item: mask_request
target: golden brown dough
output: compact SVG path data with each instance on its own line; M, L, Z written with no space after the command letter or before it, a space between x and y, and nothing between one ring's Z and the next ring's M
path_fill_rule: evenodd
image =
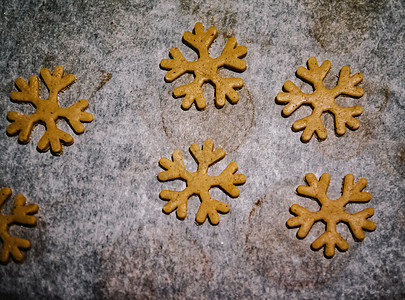
M348 203L359 202L370 202L371 196L369 192L360 192L367 186L367 180L364 178L359 179L354 185L354 176L351 174L346 175L344 179L343 190L342 196L336 200L330 200L326 194L330 181L330 176L327 172L321 176L319 182L313 173L308 173L305 178L309 186L302 185L297 188L297 193L317 200L321 207L320 211L312 212L297 204L293 204L290 209L296 217L290 218L287 222L287 227L300 227L297 234L298 238L305 238L314 224L319 221L326 223L326 231L312 243L312 247L317 250L325 246L325 257L334 257L336 247L343 251L348 250L349 246L347 242L339 235L336 229L336 225L341 222L346 223L349 227L357 240L362 241L365 237L363 229L371 231L376 230L376 225L374 221L366 220L375 214L373 208L367 208L355 214L350 214L344 211L345 207Z
M353 117L360 115L363 111L362 106L346 107L341 107L335 102L335 98L341 95L346 95L354 97L361 97L364 93L363 89L357 86L363 79L363 75L359 72L350 77L351 69L347 66L342 67L337 85L331 89L326 88L322 82L331 68L331 62L327 60L319 66L315 57L310 57L307 63L309 68L299 67L296 73L298 77L312 85L315 91L311 94L303 93L294 83L288 80L284 85L285 92L278 93L275 101L281 104L286 104L282 111L284 116L289 116L303 104L310 105L313 110L311 115L298 120L293 123L292 127L294 131L304 130L300 139L304 142L308 142L315 133L320 140L327 139L327 132L321 120L321 115L325 112L331 112L335 117L336 134L343 135L346 130L346 126L353 130L358 129L361 123Z
M89 106L88 100L83 99L79 101L67 108L60 107L58 101L58 94L76 81L75 77L71 74L63 76L65 69L61 66L56 66L52 75L47 68L41 69L41 75L45 83L49 90L49 95L48 99L44 100L40 98L40 87L39 78L34 75L31 76L28 83L22 78L16 78L16 84L20 91L13 91L11 94L11 99L16 102L25 103L30 103L37 109L33 114L27 115L12 111L8 112L7 117L12 123L8 126L6 130L9 135L19 135L19 141L23 143L28 143L33 129L39 122L47 128L37 145L39 150L44 151L51 149L53 154L59 155L63 152L62 144L71 145L74 141L73 137L69 134L57 128L56 124L58 119L65 119L77 135L84 132L84 125L80 122L91 122L93 118L92 114L83 111Z
M10 255L18 262L22 262L23 255L20 249L27 249L31 246L29 241L27 240L11 236L8 232L9 226L16 223L22 225L35 226L37 222L36 218L30 215L38 212L38 205L34 204L26 205L26 198L22 195L16 195L12 212L8 215L2 215L0 212L0 238L3 244L0 254L0 262L5 263L9 260ZM0 190L0 209L6 201L11 197L12 191L7 187L5 187Z
M196 216L196 221L203 224L208 216L211 223L215 225L220 222L218 212L227 213L230 209L228 204L219 201L210 197L209 190L213 187L218 187L232 197L239 197L239 189L234 185L240 185L246 183L246 177L241 174L235 174L238 169L236 162L231 162L219 176L212 176L208 175L208 168L225 157L225 150L220 148L213 151L214 144L212 140L207 138L202 149L194 142L190 147L190 151L198 163L198 167L197 171L192 173L186 170L181 152L178 150L173 151L173 159L171 160L165 157L161 158L159 162L162 168L166 170L158 174L159 181L166 181L176 179L181 179L186 181L187 187L182 191L161 190L160 197L170 201L163 206L163 212L169 213L177 209L177 214L178 218L183 219L187 216L187 209L188 199L193 195L199 195L201 202L200 207Z
M208 50L218 34L217 27L211 26L206 32L201 22L195 24L193 33L188 31L184 33L183 39L188 46L197 52L199 57L197 61L187 61L178 48L174 47L170 49L170 53L171 59L162 59L160 65L164 70L169 70L164 77L167 82L171 82L186 72L194 73L194 82L174 88L174 97L185 97L182 103L182 109L189 109L195 101L197 109L204 109L206 106L206 101L202 90L202 86L205 82L209 82L215 86L216 94L216 105L219 109L224 106L226 97L232 104L236 104L239 100L239 96L235 89L243 87L243 80L240 78L222 78L218 73L219 68L224 67L234 71L241 72L246 69L246 63L242 58L247 54L247 50L245 46L238 46L235 37L229 38L220 56L216 58L210 58Z

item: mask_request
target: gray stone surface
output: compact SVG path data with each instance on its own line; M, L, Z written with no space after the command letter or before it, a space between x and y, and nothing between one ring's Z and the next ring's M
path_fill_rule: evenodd
M15 226L10 230L16 236L28 238L32 244L21 265L12 262L0 266L0 299L135 299L198 298L202 299L315 298L403 298L405 293L404 196L405 155L404 124L405 83L404 68L404 2L399 0L385 1L142 1L22 1L5 0L0 2L0 96L0 186L6 186L40 206L38 226L33 228ZM159 68L160 59L167 58L170 47L177 46L190 60L196 55L180 41L184 31L191 30L197 21L218 27L219 36L210 53L218 56L228 37L233 36L248 49L247 70L237 76L244 79L240 102L233 106L228 103L220 111L214 107L212 87L205 87L208 108L201 113L193 107L187 111L180 109L181 99L172 98L173 88L188 81L191 75L185 75L173 83L164 83L164 71ZM60 157L38 152L35 147L45 129L39 125L34 131L30 142L24 146L5 134L7 110L29 112L31 107L11 102L9 97L17 77L27 78L44 67L52 69L62 64L67 72L76 75L77 82L61 95L60 103L65 107L83 98L88 99L94 119ZM365 95L358 100L344 99L338 101L364 106L360 128L337 138L331 115L324 118L329 137L323 143L313 139L307 144L300 142L300 134L290 130L293 121L308 114L310 108L302 108L288 118L281 117L282 107L273 100L288 78L303 88L305 84L295 77L295 70L314 55L320 63L328 58L333 65L325 83L333 87L343 64L363 73ZM183 221L161 212L164 202L158 196L161 189L181 187L179 182L162 183L157 180L159 157L169 157L175 149L182 150L187 168L194 170L195 165L188 151L191 142L202 144L206 138L212 138L216 146L226 149L227 156L211 170L216 175L231 161L236 161L247 180L239 198L231 199L216 189L211 192L214 197L231 205L230 213L221 216L220 225L196 225L194 220L199 201L195 196L190 200L187 218ZM368 179L367 191L373 195L370 203L348 205L348 211L354 212L370 206L375 209L376 232L367 232L364 242L355 242L346 226L337 226L350 245L348 252L339 252L331 259L326 259L321 251L310 250L310 244L324 229L318 223L304 240L296 239L296 229L288 229L285 224L290 217L289 208L294 202L316 210L316 203L295 193L307 172L332 174L329 196L335 200L339 195L343 177L348 173ZM62 120L60 127L72 132ZM221 71L224 75L235 76L232 72Z

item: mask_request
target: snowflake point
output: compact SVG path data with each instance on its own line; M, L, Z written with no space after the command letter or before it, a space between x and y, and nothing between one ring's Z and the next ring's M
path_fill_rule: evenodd
M46 130L37 145L38 150L44 152L50 150L55 155L59 155L63 152L62 144L67 145L71 145L74 140L71 135L57 128L56 123L58 119L65 119L76 134L80 134L84 132L83 122L91 122L93 119L93 115L84 111L89 105L88 101L84 99L79 101L67 108L60 107L58 101L58 94L67 88L76 81L75 75L70 74L64 75L64 68L61 66L56 66L52 75L49 69L43 68L40 72L42 78L49 91L49 97L45 100L41 99L39 95L39 76L31 75L28 83L22 78L16 78L16 85L19 91L13 91L10 96L12 101L32 104L37 110L32 114L26 115L12 111L8 112L7 117L11 124L8 125L6 131L8 135L19 135L19 141L23 143L28 143L33 129L36 125L41 124L45 125Z
M229 205L210 197L209 190L213 187L218 187L227 194L234 198L239 196L239 190L236 185L245 184L246 178L243 174L235 174L238 169L236 162L232 162L217 176L212 176L208 175L208 167L222 159L225 155L225 151L220 148L214 150L214 144L211 139L207 139L201 149L196 143L192 143L190 147L190 152L195 159L198 165L197 171L192 173L186 170L181 152L178 150L173 151L172 160L164 157L160 159L159 164L165 171L158 173L158 179L161 181L180 179L185 181L187 186L183 191L161 190L159 197L164 200L170 200L163 206L163 211L168 214L177 209L177 218L184 219L187 215L187 209L188 199L194 195L198 195L201 202L200 207L196 216L196 221L201 224L208 218L211 224L215 225L219 223L219 213L225 213L229 212Z
M341 107L334 100L340 95L346 95L355 98L363 96L364 90L357 86L363 79L363 75L360 72L350 76L351 71L349 66L343 66L340 73L337 85L331 89L326 88L323 82L325 78L332 66L330 61L326 60L319 66L315 57L310 57L307 62L307 68L299 66L296 73L297 77L313 86L314 90L312 94L307 94L303 92L291 81L286 81L283 86L284 91L277 94L276 99L276 103L285 105L281 113L285 117L289 116L302 105L309 105L313 110L312 114L294 122L292 126L293 131L303 131L301 138L301 142L309 142L314 134L319 140L323 140L327 138L327 132L322 122L321 117L323 113L328 112L334 114L336 133L340 136L346 133L346 127L352 130L358 129L361 123L355 117L360 115L363 111L362 106L346 107Z
M169 53L170 59L162 59L160 63L161 68L168 71L165 75L165 82L171 82L187 72L194 74L194 81L188 84L174 88L173 94L175 98L184 97L181 105L182 109L187 110L195 103L197 109L202 110L206 108L206 101L202 89L202 85L207 82L215 86L215 106L218 108L224 107L227 98L231 104L236 104L239 100L239 94L235 91L243 86L243 80L240 78L223 78L218 74L218 70L223 67L236 72L243 72L246 68L246 62L241 59L247 55L247 47L238 45L235 37L229 38L220 56L212 59L209 55L209 49L212 43L218 35L217 29L212 25L206 32L202 23L196 22L193 32L186 31L183 36L183 42L198 54L198 59L195 61L187 61L178 48L172 47Z
M319 211L312 212L297 204L293 204L290 208L290 211L295 217L289 219L286 224L288 228L300 227L296 236L301 239L305 238L314 224L319 221L323 221L326 225L326 231L313 242L311 246L313 250L318 250L325 246L325 256L329 258L334 257L336 247L341 251L346 251L349 247L348 243L340 236L336 229L337 224L341 222L346 223L356 241L361 241L365 238L364 230L371 231L376 230L376 223L367 219L374 215L374 208L367 208L355 214L350 214L345 211L346 204L357 202L368 202L371 198L370 194L362 191L367 184L367 180L361 177L354 185L354 175L350 174L346 175L343 182L342 196L336 200L330 200L327 195L327 191L330 183L330 176L327 172L321 175L319 182L313 173L309 173L304 177L308 185L302 185L297 188L297 194L316 199L321 206Z

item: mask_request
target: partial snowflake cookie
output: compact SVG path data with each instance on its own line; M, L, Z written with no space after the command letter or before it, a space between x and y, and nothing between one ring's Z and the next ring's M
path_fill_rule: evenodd
M363 79L363 75L360 72L350 76L351 71L349 66L342 67L337 85L332 90L325 87L323 81L331 68L331 62L327 60L319 66L315 57L310 57L307 63L308 69L301 66L297 70L296 75L304 81L312 85L314 90L312 94L307 94L301 91L294 83L289 80L285 82L284 87L285 92L278 93L275 101L281 104L286 104L282 112L284 116L289 116L303 104L311 106L313 110L311 115L298 120L293 123L292 127L294 131L304 130L300 139L304 142L308 142L315 133L319 140L323 140L327 138L327 132L322 122L321 117L324 112L331 112L334 116L336 131L337 135L343 135L346 131L346 126L353 130L359 129L360 123L355 117L360 115L363 111L362 106L346 107L342 107L335 103L335 99L340 95L345 95L358 98L364 95L363 89L357 86Z
M17 224L29 226L35 226L37 222L36 218L31 215L38 212L38 204L30 204L26 205L26 198L22 195L16 195L13 208L11 214L5 215L1 214L1 209L6 201L8 201L12 193L11 188L5 187L0 190L0 238L3 244L0 254L0 262L5 263L9 260L10 256L11 255L17 263L22 261L23 255L20 249L29 249L31 245L29 241L27 240L11 236L8 231L9 227L13 224Z
M372 231L376 229L376 223L367 219L374 215L374 208L367 208L355 214L350 214L345 211L345 206L349 203L364 203L370 201L371 197L370 193L362 191L368 183L366 179L360 178L354 185L354 176L351 174L346 175L344 179L342 196L336 200L330 200L327 195L327 191L330 183L330 175L325 173L317 180L314 174L308 173L305 178L308 185L302 185L297 188L297 193L314 199L321 205L320 211L312 212L297 204L291 206L290 210L296 217L290 218L287 222L287 227L300 227L297 233L298 238L305 238L315 222L321 221L326 224L326 231L312 243L313 249L317 250L325 246L325 256L330 258L334 256L335 252L335 247L342 251L348 250L349 246L347 242L341 237L337 231L337 224L343 222L347 224L356 240L361 242L365 237L364 230Z
M168 83L173 81L183 74L187 72L194 74L194 82L181 86L175 88L173 93L175 97L185 97L182 103L182 109L189 109L195 101L197 109L204 109L206 106L206 101L203 93L202 86L205 82L209 82L215 86L215 103L218 108L224 107L226 97L230 103L235 104L239 101L239 94L234 90L243 86L243 80L240 78L222 78L218 73L218 69L224 67L233 71L242 72L246 70L246 62L242 59L247 53L247 47L238 45L235 37L229 38L220 56L212 59L209 55L209 48L218 35L217 27L211 26L206 32L201 22L195 24L193 33L188 31L184 33L183 38L184 42L191 48L197 52L199 58L195 61L187 61L178 48L174 47L170 49L170 55L171 59L162 59L160 65L164 70L170 70L165 74L165 79Z
M177 214L178 218L183 219L187 217L187 209L188 199L194 195L198 195L201 201L201 204L196 216L196 222L203 224L207 217L214 226L220 221L218 212L227 213L230 209L229 205L214 199L210 197L209 190L213 187L218 187L230 196L235 198L239 196L239 189L235 186L246 183L246 176L241 174L235 174L239 168L236 163L232 162L217 176L212 176L208 175L208 168L225 157L225 150L220 148L213 151L214 144L212 140L208 139L204 143L202 150L195 142L190 146L190 150L193 156L198 163L198 167L197 171L192 173L186 170L181 152L178 150L173 151L172 160L164 157L159 160L160 166L166 170L159 173L157 178L161 181L167 181L177 179L185 180L187 186L183 191L161 190L160 197L165 200L170 200L164 205L163 210L167 214L177 209Z
M6 130L9 135L19 135L19 141L23 143L28 143L33 129L39 123L45 126L46 130L37 145L39 150L45 152L50 149L53 154L59 155L63 152L62 144L67 145L71 145L74 141L73 137L69 134L57 128L57 123L58 119L65 119L76 134L80 134L84 132L84 125L80 122L91 122L93 118L92 114L83 111L89 106L88 100L83 99L79 101L67 108L60 107L58 100L58 94L75 82L75 76L71 74L64 75L64 68L61 66L56 66L52 75L47 68L40 69L41 76L49 91L49 98L44 100L40 98L40 81L38 77L34 75L30 76L28 84L23 78L17 78L15 82L19 90L11 92L11 99L16 102L32 104L37 110L32 114L27 115L12 111L8 112L7 117L11 123Z

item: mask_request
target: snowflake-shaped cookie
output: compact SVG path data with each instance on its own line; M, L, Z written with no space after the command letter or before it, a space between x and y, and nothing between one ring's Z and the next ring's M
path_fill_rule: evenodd
M187 61L178 48L174 47L170 49L170 55L172 59L162 59L160 65L163 69L169 70L164 77L167 82L171 82L183 74L187 72L194 74L194 82L175 88L173 93L175 97L185 97L182 103L182 109L189 109L195 101L197 109L204 109L206 106L206 101L203 93L202 86L205 82L209 82L215 86L216 96L215 104L219 108L224 106L226 97L232 104L236 104L239 100L239 96L235 89L243 87L243 80L240 78L222 78L218 73L218 69L222 67L239 72L246 70L246 63L242 58L247 54L247 50L245 46L238 46L235 37L229 38L220 56L216 58L211 58L208 51L211 45L218 34L216 27L212 26L206 31L201 23L197 22L192 33L188 31L184 33L183 38L184 42L191 48L196 51L199 57L197 61Z
M10 255L18 262L22 262L23 255L20 249L27 249L31 246L29 241L21 238L13 237L8 233L9 226L15 223L23 225L34 226L36 225L37 221L35 217L30 215L38 212L38 205L34 204L26 205L26 198L22 195L16 195L12 212L8 215L2 215L0 212L0 238L3 244L0 254L0 262L5 263L9 260ZM0 190L0 211L4 204L11 196L12 192L8 187L5 187Z
M75 77L71 74L63 76L64 70L63 66L57 66L54 70L53 74L46 68L41 69L41 75L45 83L49 90L49 95L48 99L44 100L40 98L40 89L39 78L34 75L30 76L29 84L22 78L17 78L15 82L20 91L13 91L10 96L13 101L23 103L30 103L37 109L33 114L27 115L12 111L8 112L7 117L12 123L8 126L6 130L9 135L19 135L19 141L23 143L28 143L33 129L39 122L47 128L37 145L38 149L45 152L50 148L53 154L59 155L63 152L62 144L71 145L74 141L73 137L69 134L57 128L57 123L58 119L65 119L77 135L84 132L84 125L80 122L91 122L93 118L92 114L83 111L89 106L88 100L83 99L79 101L67 108L60 107L58 101L58 94L76 81Z
M325 257L334 257L336 247L342 251L348 250L349 245L337 232L337 224L343 222L348 225L356 240L362 241L365 237L363 229L370 231L376 230L376 224L368 219L375 214L373 208L367 208L355 214L350 214L345 211L345 207L348 203L363 202L369 202L372 196L367 192L360 192L367 186L367 180L363 178L359 179L354 185L354 176L351 174L346 175L344 179L342 196L336 200L330 200L327 195L327 191L330 183L330 176L327 172L321 176L319 182L313 173L308 173L305 178L309 186L301 185L296 189L298 194L316 199L321 206L320 211L312 212L297 204L293 204L290 209L296 217L290 218L287 222L287 227L300 227L297 234L298 238L305 238L314 224L319 221L323 221L326 225L326 231L312 243L312 247L317 250L325 246Z
M331 89L327 89L322 82L331 68L331 62L327 60L319 66L315 57L310 57L307 62L308 68L299 67L296 73L298 77L312 85L314 89L312 94L303 93L294 83L288 80L284 85L285 92L280 92L276 98L277 103L286 104L282 111L284 116L289 116L303 104L310 105L313 110L311 115L298 120L293 123L292 127L294 131L304 130L301 137L302 142L308 142L315 133L320 140L327 139L327 132L321 120L321 115L325 112L331 112L334 116L337 135L343 135L346 131L346 126L353 130L358 129L361 123L353 117L360 115L363 111L362 106L346 107L341 107L335 102L335 98L341 95L347 95L353 97L361 97L364 93L363 89L357 86L363 79L363 75L360 72L350 76L351 71L349 66L345 66L341 69L337 86Z
M208 139L204 142L202 150L195 142L190 147L191 153L198 163L198 167L197 171L192 173L186 170L181 152L178 150L173 151L173 160L164 157L160 159L159 164L166 170L159 173L157 178L161 181L165 181L179 179L186 181L187 186L183 191L161 190L160 197L165 200L170 200L164 205L163 210L166 213L170 213L176 209L178 218L183 219L187 216L187 209L188 199L193 195L199 195L201 204L196 216L196 221L203 224L208 216L211 223L215 225L220 222L218 212L227 213L230 209L229 205L214 199L210 197L209 190L213 187L218 187L228 194L232 197L239 197L239 189L234 185L240 185L246 183L246 177L241 174L234 174L239 169L236 163L232 162L217 176L212 176L208 175L208 168L225 157L225 150L220 148L213 151L214 144L212 140Z

